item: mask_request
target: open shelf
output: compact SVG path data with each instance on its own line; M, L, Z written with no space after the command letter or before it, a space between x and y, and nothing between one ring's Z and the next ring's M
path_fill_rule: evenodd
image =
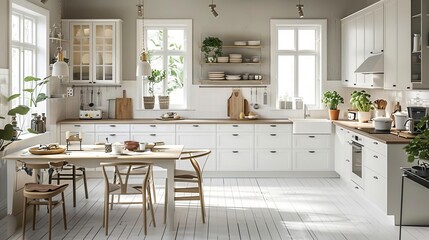
M242 62L244 63L202 63L200 64L207 65L260 65L261 63L262 62L254 63L252 62L248 63Z
M211 86L226 86L230 87L235 86L266 86L269 84L268 83L262 80L201 80L199 81L200 85Z
M263 47L260 45L225 45L221 47L226 48L242 48L255 49L259 49Z

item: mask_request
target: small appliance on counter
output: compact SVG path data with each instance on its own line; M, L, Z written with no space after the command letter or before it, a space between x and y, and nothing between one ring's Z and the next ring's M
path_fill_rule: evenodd
M82 119L102 119L102 111L100 110L80 110L79 113L79 118Z
M357 110L353 110L349 109L348 111L348 115L347 116L348 120L354 121L352 120L357 120Z
M421 118L426 116L427 114L427 108L425 107L407 107L409 119L406 121L409 121L409 130L411 134L418 134L419 132L419 131L416 126L420 121Z

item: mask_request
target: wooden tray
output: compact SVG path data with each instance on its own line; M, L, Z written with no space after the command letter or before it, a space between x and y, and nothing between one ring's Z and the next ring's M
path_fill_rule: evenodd
M408 132L404 132L402 131L400 132L396 131L392 131L391 134L401 137L408 139L412 139L416 137L416 135L414 135Z
M64 153L66 149L64 148L60 148L49 150L43 149L39 149L38 147L34 147L29 149L29 152L35 155L44 155L55 154L59 154Z

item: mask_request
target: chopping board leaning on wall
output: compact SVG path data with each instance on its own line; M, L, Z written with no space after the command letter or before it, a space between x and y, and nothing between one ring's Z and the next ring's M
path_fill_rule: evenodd
M115 118L118 119L132 119L132 99L130 98L126 98L126 90L123 90L123 97L121 98L116 98L115 113Z
M245 100L243 96L240 89L233 89L231 96L228 99L228 103L227 112L229 117L236 120L240 119L240 113L242 112L246 115L248 115L248 103L246 99Z

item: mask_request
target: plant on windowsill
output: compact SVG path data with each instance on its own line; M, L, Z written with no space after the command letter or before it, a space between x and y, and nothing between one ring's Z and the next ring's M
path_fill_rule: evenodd
M211 63L216 62L217 57L222 55L222 48L223 42L219 38L210 36L205 38L202 44L202 48L201 49L204 54L206 62Z
M350 102L354 108L358 109L358 121L361 122L367 122L369 121L371 116L370 111L372 106L372 102L370 100L371 95L366 92L365 90L357 91L356 90L350 95L352 96L350 100Z
M322 101L329 109L329 114L330 120L338 120L340 109L339 111L338 106L340 103L344 103L344 98L341 96L335 91L326 91L323 96Z
M25 105L19 105L13 108L8 111L7 115L11 117L12 119L11 123L5 124L4 128L0 130L0 151L4 151L5 148L14 141L18 140L19 136L22 131L22 126L20 129L17 125L16 119L17 115L26 115L30 110L32 106L37 107L37 104L47 99L47 95L40 91L43 85L47 84L50 76L46 77L42 79L31 76L24 77L24 85L32 84L30 88L26 88L22 91L29 94L29 106ZM22 95L19 92L18 94L14 94L8 97L7 100L9 102L17 98ZM31 133L38 133L38 132L30 128L26 130ZM0 115L0 119L4 119L6 118Z
M184 86L184 81L183 83L184 75L183 68L182 68L178 66L183 66L184 62L184 56L180 56L176 58L169 58L169 66L168 64L169 72L169 79L167 84L166 95L162 96L158 96L159 103L160 109L168 109L169 107L169 101L170 103L169 97L170 93L178 89L182 89ZM179 47L175 47L179 49L181 48Z
M144 108L147 109L152 109L154 108L155 98L154 94L155 90L155 85L161 82L165 79L166 79L166 72L167 71L163 70L152 69L152 73L151 75L147 77L148 85L148 91L150 95L151 96L144 96Z

